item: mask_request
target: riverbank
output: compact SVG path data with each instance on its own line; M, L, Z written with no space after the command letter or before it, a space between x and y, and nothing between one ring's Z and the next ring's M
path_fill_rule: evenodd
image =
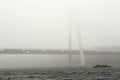
M12 70L1 70L0 73L0 80L119 80L120 78L120 68L103 68L97 69L89 67L90 68L86 67L79 68L77 67L66 68L68 67L64 68L47 68L31 69L22 69L16 70L18 69Z

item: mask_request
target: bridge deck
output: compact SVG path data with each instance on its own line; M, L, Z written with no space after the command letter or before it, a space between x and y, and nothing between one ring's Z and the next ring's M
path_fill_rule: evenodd
M19 49L0 49L0 54L69 54L76 55L80 54L79 50L49 50L35 49L25 49L27 50ZM84 50L84 54L87 55L85 54L90 55L98 55L101 54L99 55L104 54L120 54L120 51L94 51L88 50Z

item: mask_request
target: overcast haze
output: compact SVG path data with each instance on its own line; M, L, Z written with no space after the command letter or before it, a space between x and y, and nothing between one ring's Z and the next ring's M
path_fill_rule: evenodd
M29 49L27 48L34 49L68 49L68 30L70 25L70 21L72 18L72 27L73 33L72 31L73 41L73 49L78 49L77 28L77 22L76 18L79 18L78 22L79 22L82 40L84 48L100 47L105 46L120 46L120 36L119 38L120 32L120 0L0 0L0 48L24 48ZM66 65L68 64L67 59L67 55L58 56L58 55L26 55L9 55L1 54L0 57L0 67L29 67L27 66L32 67L48 65L58 65L58 66L62 64ZM119 61L119 56L110 56L104 58L103 56L92 57L88 56L86 61L89 61L85 63L91 64L91 62L99 63L100 61L104 63L120 64ZM78 56L74 58L73 64L75 64L79 65L79 56Z
M73 41L74 45L74 49L77 49L77 37L75 22L76 12L74 11L80 12L76 14L78 14L82 37L82 42L83 40L84 47L108 46L119 46L120 42L119 37L120 33L119 29L120 23L120 1L118 0L0 0L0 37L1 35L0 42L0 48L23 48L52 49L67 49L68 41L68 29L70 22L71 13L72 11L73 23L73 36L74 40Z

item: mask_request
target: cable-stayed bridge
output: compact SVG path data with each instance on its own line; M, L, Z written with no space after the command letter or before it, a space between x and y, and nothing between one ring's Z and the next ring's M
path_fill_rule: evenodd
M82 42L82 39L80 31L80 27L78 17L77 15L77 27L78 41L78 50L73 50L72 47L72 41L73 43L72 38L73 40L72 35L72 24L73 20L72 22L72 17L71 15L70 23L68 27L68 49L66 50L53 50L45 49L47 50L39 49L5 49L7 48L3 49L0 49L0 54L48 54L46 55L52 54L59 55L57 54L64 55L68 55L68 60L70 65L71 65L72 59L72 55L76 55L80 56L80 63L83 67L85 64L85 60L84 55L101 55L101 54L105 55L110 54L108 55L113 54L118 54L119 56L120 52L120 51L109 51L95 50L84 50Z

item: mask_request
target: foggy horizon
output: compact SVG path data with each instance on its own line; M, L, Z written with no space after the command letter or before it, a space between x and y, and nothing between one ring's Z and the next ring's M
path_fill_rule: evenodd
M44 49L50 49L65 50L69 49L69 27L72 26L72 50L76 50L82 49L78 46L79 42L77 30L77 26L79 26L80 27L81 39L83 46L84 49L97 49L102 48L108 50L110 49L119 50L118 48L120 45L120 36L119 38L120 32L120 4L119 6L120 2L119 0L0 0L0 49ZM22 54L10 54L12 55L6 54L0 54L0 68L15 67L28 67L55 66L60 66L64 65L69 66L68 55L38 55L34 54L30 55ZM108 55L110 56L101 55L97 56L93 55L89 56L89 55L85 56L86 65L93 65L99 63L101 64L120 65L120 56L116 55ZM72 55L72 65L80 65L80 59L84 57L82 57L74 55L73 57Z

